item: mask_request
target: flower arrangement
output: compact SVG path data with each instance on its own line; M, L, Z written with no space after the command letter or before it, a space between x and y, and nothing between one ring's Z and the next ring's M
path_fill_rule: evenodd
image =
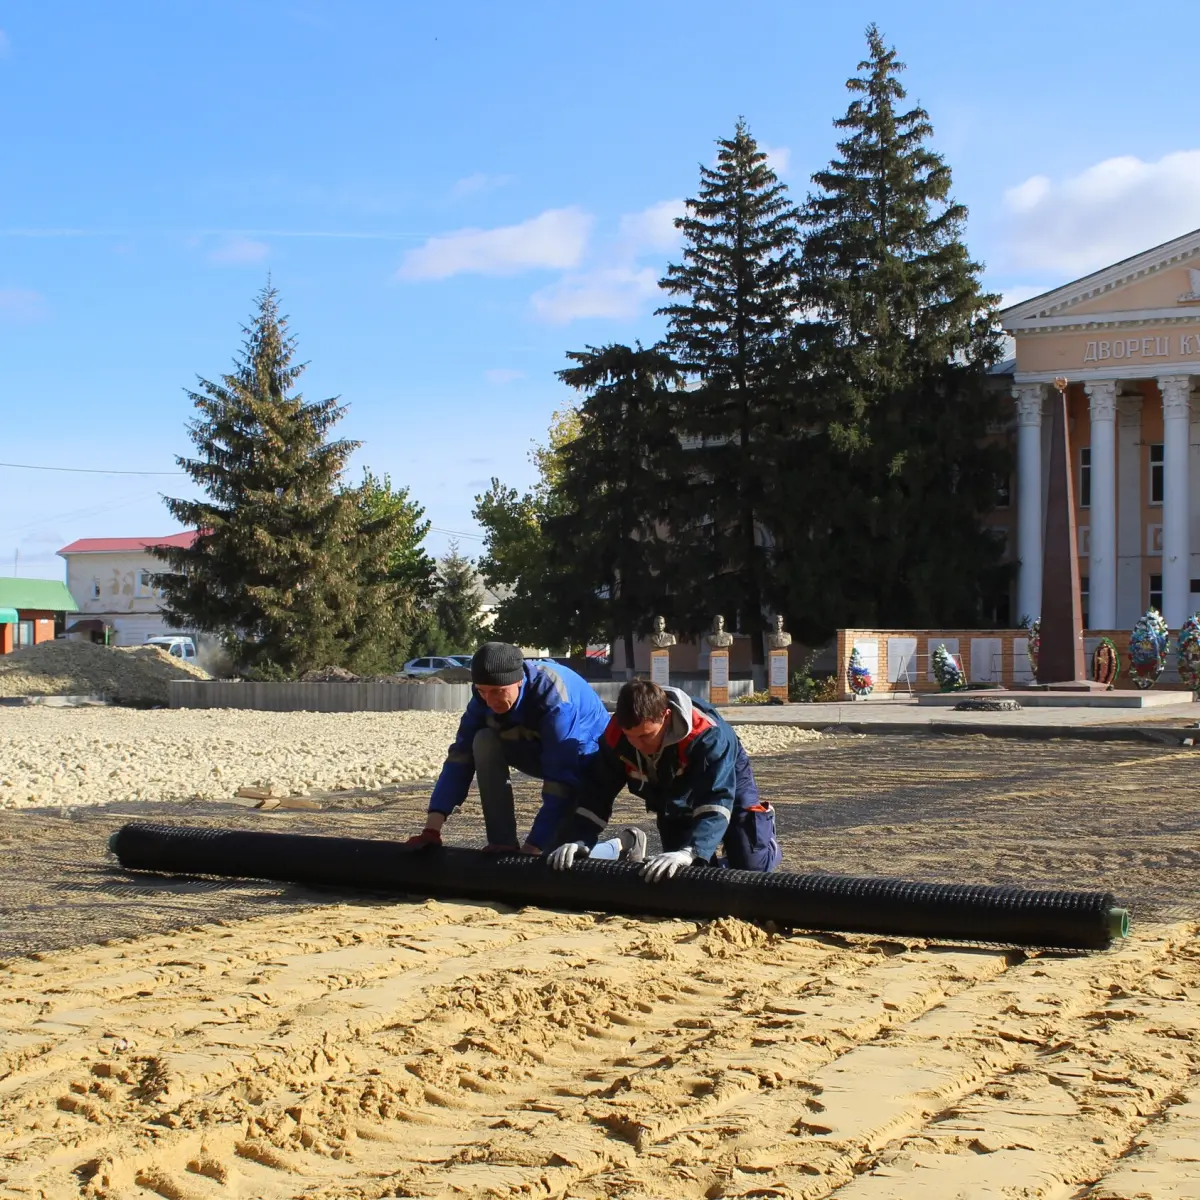
M1152 607L1138 621L1132 630L1130 642L1130 671L1134 684L1140 689L1147 689L1153 686L1165 668L1168 643L1168 626L1159 612Z
M854 647L851 652L848 670L848 682L849 688L855 698L866 697L873 689L873 680L869 670L863 661L858 649Z
M1029 628L1028 635L1027 651L1033 676L1036 680L1040 645L1040 616L1032 622Z
M1092 677L1094 681L1105 684L1111 689L1114 685L1119 675L1120 663L1119 653L1114 642L1109 637L1102 637L1092 656Z
M932 669L941 692L949 692L962 689L967 685L961 668L947 649L944 644L939 644L932 657Z
M1177 662L1180 680L1186 686L1192 690L1194 697L1200 698L1200 612L1188 618L1180 628L1177 644Z

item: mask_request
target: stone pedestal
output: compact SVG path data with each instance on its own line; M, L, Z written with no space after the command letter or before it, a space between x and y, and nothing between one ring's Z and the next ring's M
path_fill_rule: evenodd
M709 702L715 706L729 705L729 651L722 649L711 649L709 664Z
M768 683L770 695L773 700L788 701L788 683L789 655L787 649L778 649L769 651L769 666Z
M659 649L651 652L650 659L650 675L651 681L663 687L668 686L670 678L670 655L668 649Z

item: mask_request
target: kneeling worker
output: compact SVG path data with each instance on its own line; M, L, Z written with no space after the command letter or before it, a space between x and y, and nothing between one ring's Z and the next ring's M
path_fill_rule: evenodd
M443 822L465 800L473 776L478 782L489 851L518 850L514 798L509 775L510 767L543 780L542 805L522 850L536 854L557 844L553 837L577 800L581 774L608 722L608 713L595 692L580 675L556 663L524 660L518 646L490 641L475 651L471 666L473 692L430 799L425 831L407 841L410 846L440 845Z
M570 867L575 858L591 856L615 858L622 847L635 862L642 848L630 831L596 847L597 837L609 821L616 796L624 786L644 800L648 811L655 812L663 851L649 859L642 872L649 881L669 878L692 863L766 872L774 870L783 858L776 839L774 810L759 799L750 761L733 728L708 704L672 687L663 688L647 680L635 680L621 687L614 715L600 740L599 748L591 763L586 785L563 844L550 854L549 863L558 870ZM725 853L719 864L716 851L723 841Z

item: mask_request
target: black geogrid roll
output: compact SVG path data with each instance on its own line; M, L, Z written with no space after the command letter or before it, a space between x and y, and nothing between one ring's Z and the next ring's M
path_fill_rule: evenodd
M215 875L474 900L695 918L737 917L799 928L1083 949L1104 948L1111 940L1110 912L1116 903L1111 893L1027 890L1010 887L923 883L894 879L815 874L763 873L692 867L668 881L646 883L635 865L584 860L568 871L554 871L540 858L523 855L497 856L451 847L413 851L396 842L247 831L225 831L133 822L114 834L109 845L125 868L168 873Z

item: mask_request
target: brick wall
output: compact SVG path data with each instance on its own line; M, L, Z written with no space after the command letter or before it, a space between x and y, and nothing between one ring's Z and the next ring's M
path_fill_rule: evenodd
M932 672L932 656L938 645L943 643L962 665L968 684L993 684L1010 688L1032 679L1027 657L1028 630L838 630L836 648L841 699L850 699L848 668L852 648L857 645L871 669L875 696L939 690ZM1120 656L1121 666L1116 689L1134 689L1129 670L1130 631L1085 630L1085 663L1090 674L1092 652L1103 636L1112 640ZM1171 634L1167 668L1157 684L1158 688L1181 689L1174 666L1175 632ZM907 666L907 677L897 668Z

